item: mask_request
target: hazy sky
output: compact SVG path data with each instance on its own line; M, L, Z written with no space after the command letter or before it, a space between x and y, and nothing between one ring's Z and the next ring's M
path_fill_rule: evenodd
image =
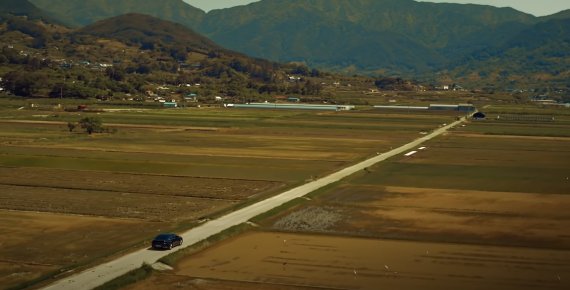
M538 16L542 16L552 14L563 10L570 9L570 0L429 0L429 2L465 3L481 4L490 5L501 7L512 7L518 10ZM247 4L253 2L257 2L257 0L183 0L194 6L202 9L208 11L213 9L217 9Z

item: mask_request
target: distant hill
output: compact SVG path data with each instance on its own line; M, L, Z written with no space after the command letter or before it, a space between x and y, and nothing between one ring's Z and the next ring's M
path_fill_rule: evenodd
M76 34L86 34L106 38L116 39L126 43L141 45L157 46L161 44L165 44L171 46L178 46L187 47L194 50L198 50L203 52L224 50L219 46L207 38L180 24L155 18L151 16L131 13L99 21L77 31Z
M30 19L39 20L43 20L47 22L53 23L57 23L50 14L45 12L38 8L27 0L2 0L0 3L0 15L26 16Z
M459 57L488 45L481 37L508 23L532 24L536 20L533 16L508 8L496 8L490 6L428 3L404 0L266 0L245 6L213 11L207 15L199 30L224 46L256 56L285 61L305 61L310 64L319 66L323 64L343 66L348 63L362 69L393 67L395 71L416 72L446 64L449 57ZM506 30L501 34L511 35L520 31ZM318 43L327 43L325 52L318 47ZM366 53L370 50L377 50L376 54ZM333 54L338 51L345 51L345 54ZM353 49L347 50L347 44ZM513 27L520 30L524 27Z
M462 62L455 63L453 75L457 78L462 78L465 82L494 83L498 85L511 86L533 83L547 83L551 85L559 84L561 88L570 85L570 18L566 19L555 19L532 25L492 47L472 53Z
M79 30L72 30L23 17L10 17L0 28L0 43L4 44L0 50L0 69L3 87L10 93L19 96L30 97L93 98L150 102L174 98L185 103L188 97L214 102L215 96L238 97L259 101L272 100L272 94L287 95L317 96L321 91L321 78L330 76L297 64L281 64L261 59L257 59L222 48L207 38L179 24L140 14L128 14L100 21ZM298 76L292 82L290 76ZM192 106L196 100L189 100ZM66 79L74 81L61 82Z
M133 12L151 15L182 24L208 37L222 46L251 56L282 62L304 63L313 67L344 72L415 78L437 82L457 79L494 82L498 71L515 79L533 79L538 72L528 73L531 66L535 70L547 69L547 66L534 65L553 61L546 52L554 49L553 53L561 53L556 49L565 49L565 44L557 40L550 40L550 32L542 26L546 23L556 28L555 20L570 19L570 10L543 17L536 17L513 9L480 5L419 2L411 0L264 0L246 5L204 13L180 0L155 1L151 0L32 0L38 5L55 13L59 11L63 19L69 19L77 25L91 24L97 19ZM503 58L508 64L508 72L493 65L505 65L499 58ZM556 79L561 77L544 70L545 75ZM567 36L568 30L561 30L559 36ZM526 44L519 48L523 39ZM563 56L556 61L565 61Z
M199 23L205 15L204 11L193 7L180 0L162 0L158 1L154 0L93 0L30 0L40 8L49 11L58 17L62 22L72 26L79 27L88 25L104 19L130 13L147 14L159 18L179 23L189 27L194 27Z
M2 0L0 3L0 12L6 13L10 13L16 15L41 14L41 11L35 6L26 0Z

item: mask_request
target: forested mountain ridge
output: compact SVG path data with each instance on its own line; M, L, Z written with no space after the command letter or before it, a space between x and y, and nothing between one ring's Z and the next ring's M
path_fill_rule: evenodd
M548 79L564 81L556 72L564 67L554 69L541 63L566 63L564 57L550 58L548 50L566 48L565 37L552 39L544 25L556 27L552 21L570 18L569 10L545 17L535 17L510 8L497 8L492 6L419 2L411 0L264 0L247 5L213 11L206 13L187 4L181 0L156 1L141 0L112 1L108 0L32 0L38 5L53 12L62 11L74 18L87 22L119 13L138 12L180 23L205 35L222 46L252 56L283 62L301 62L313 67L350 73L361 73L375 75L396 75L433 81L455 79L479 83L500 81L509 82L538 82L546 74ZM541 49L519 49L521 45L541 45ZM570 32L562 26L557 35L567 36ZM506 63L508 68L497 67ZM521 44L521 39L528 40Z
M205 15L205 12L197 8L191 6L181 0L163 0L159 1L153 0L51 0L33 0L32 2L41 9L49 11L58 17L63 22L73 27L80 27L92 24L101 20L121 15L131 13L147 14L161 19L176 22L192 28L199 24Z
M140 14L127 14L99 21L77 31L21 16L12 16L6 19L0 18L0 69L2 92L6 91L18 96L33 97L126 99L149 100L170 100L185 101L187 97L208 101L217 96L232 98L247 96L251 100L262 100L271 99L273 94L318 95L320 91L320 83L311 79L321 76L320 72L295 64L281 64L261 59L257 59L223 48L207 38L179 24Z

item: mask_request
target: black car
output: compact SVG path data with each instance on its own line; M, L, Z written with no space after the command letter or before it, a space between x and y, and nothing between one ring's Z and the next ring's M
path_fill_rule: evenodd
M152 244L152 248L155 249L172 249L173 247L182 245L183 241L183 238L175 234L160 234L153 239Z

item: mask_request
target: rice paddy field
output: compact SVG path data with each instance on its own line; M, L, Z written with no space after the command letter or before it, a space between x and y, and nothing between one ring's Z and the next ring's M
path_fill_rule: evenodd
M453 114L437 114L385 113L373 111L329 112L233 110L216 108L163 110L159 109L127 109L119 107L97 112L66 112L58 105L44 100L32 108L29 101L1 99L0 138L0 236L15 238L3 239L0 254L0 289L24 288L50 278L59 277L145 245L156 233L186 230L208 219L352 164L371 156L408 142L456 118ZM99 117L112 133L86 134L79 127L70 133L66 124L87 117Z
M568 289L570 285L570 215L567 210L570 205L570 138L566 135L570 127L567 110L535 107L490 106L488 120L470 122L417 148L415 154L398 156L317 192L295 203L289 208L270 216L254 220L258 227L243 234L181 259L174 263L174 270L154 273L150 278L125 288L131 290L164 289L334 289ZM497 119L497 114L510 114L520 117ZM541 118L527 118L528 114Z

